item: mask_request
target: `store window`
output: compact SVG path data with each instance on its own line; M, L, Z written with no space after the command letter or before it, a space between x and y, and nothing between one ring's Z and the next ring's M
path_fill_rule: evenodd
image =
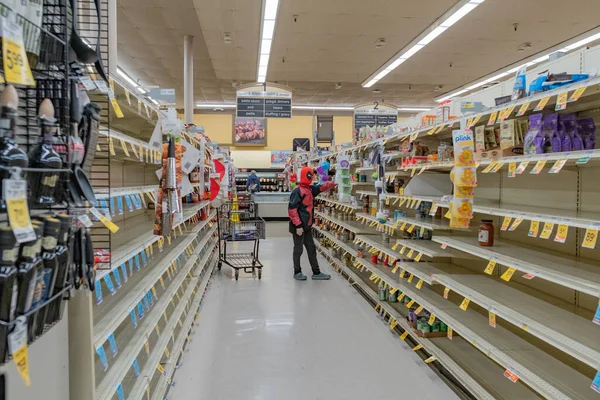
M320 143L325 142L330 143L333 139L333 116L317 116L317 141Z

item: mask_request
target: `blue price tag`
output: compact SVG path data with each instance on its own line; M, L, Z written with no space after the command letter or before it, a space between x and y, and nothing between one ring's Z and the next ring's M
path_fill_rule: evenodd
M180 258L178 258L176 259L177 263L177 267L179 268L181 267L181 263Z
M144 308L141 301L138 304L138 312L140 320L142 320L144 317Z
M132 363L134 371L137 377L140 373L139 366L137 359L134 359L133 363Z
M133 258L132 258L128 260L130 276L134 275L133 274Z
M124 211L123 210L123 200L121 196L118 196L117 199L118 215L123 215Z
M108 204L106 200L107 199L100 199L99 202L100 209L102 209L103 214L108 208Z
M141 254L142 262L145 267L147 264L147 260L145 251L143 251L139 254Z
M599 303L593 319L593 322L600 325L600 301Z
M104 274L104 280L112 296L113 294L113 297L116 292L114 285L110 276L110 274L106 274L105 276Z
M149 308L149 304L147 296L144 296L142 299L144 306L145 310L148 311L150 307Z
M98 346L100 347L96 348L96 351L100 359L103 366L105 372L108 368L108 364L106 354L104 349L103 346Z
M136 254L135 257L136 268L139 272L140 268L140 259L139 254Z
M124 195L125 199L129 212L134 212L132 202L130 195Z
M137 321L135 309L132 309L130 313L130 314L134 328L137 328Z
M112 196L109 200L110 204L110 209L112 217L113 216L115 216L115 211L116 213L115 206L115 202L113 197Z
M151 292L149 291L147 294L148 300L150 304L150 307L152 307L154 302L154 299Z
M120 400L125 400L124 392L123 389L122 384L118 384L116 392L117 390L118 398Z
M127 282L128 280L128 276L126 266L124 262L121 266L120 265L123 274L124 280L124 282Z
M100 280L96 280L95 283L95 290L94 290L96 298L97 304L101 304L103 300L102 290L101 286L101 282Z
M118 288L120 289L122 287L120 275L119 268L118 266L113 272L113 273L117 287Z
M142 208L142 200L140 194L135 194L134 197L134 204L136 208L138 210Z
M595 391L599 393L600 393L600 370L599 370L596 375L592 383L591 388Z
M108 337L109 344L113 355L113 359L117 355L118 351L115 338L114 335L114 333L111 333Z

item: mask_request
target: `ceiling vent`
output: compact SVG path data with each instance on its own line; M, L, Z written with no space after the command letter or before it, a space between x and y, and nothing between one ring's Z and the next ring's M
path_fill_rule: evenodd
M335 85L335 89L338 90L342 88L342 84L340 83L336 83Z
M224 43L229 44L233 43L232 42L232 37L231 33L226 32L225 34L224 32Z
M381 92L381 90L379 89L375 89L371 92L373 92L373 94L380 94Z
M385 46L386 44L386 40L384 38L380 38L375 41L376 48L380 48Z
M517 47L517 51L521 52L531 48L532 47L532 43L530 42L525 42Z

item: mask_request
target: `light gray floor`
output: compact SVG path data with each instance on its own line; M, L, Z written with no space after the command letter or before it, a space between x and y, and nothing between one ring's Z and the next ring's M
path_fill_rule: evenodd
M265 265L262 282L249 275L241 273L239 282L233 281L230 269L224 266L222 272L216 275L202 307L199 320L174 379L176 385L167 396L171 400L328 400L457 399L456 395L396 335L392 334L373 310L347 282L334 272L333 279L327 282L310 281L298 282L292 279L292 242L290 236L274 237L285 234L286 224L269 223L270 238L261 242L260 258ZM308 260L303 254L303 271L310 275ZM332 273L331 268L322 259L322 271Z

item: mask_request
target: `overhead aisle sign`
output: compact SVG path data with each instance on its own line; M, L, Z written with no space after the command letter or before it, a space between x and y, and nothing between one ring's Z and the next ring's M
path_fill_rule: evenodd
M236 116L243 118L291 118L292 114L292 92L288 89L283 87L255 84L242 88L237 91L237 105Z
M357 106L354 110L354 128L358 130L359 129L366 126L388 126L397 122L398 118L398 110L394 107L376 102L371 104Z

